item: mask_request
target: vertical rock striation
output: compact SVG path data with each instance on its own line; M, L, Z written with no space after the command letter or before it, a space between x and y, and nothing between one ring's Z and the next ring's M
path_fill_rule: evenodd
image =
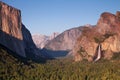
M70 29L65 31L57 36L57 37L52 40L47 44L46 44L45 48L48 49L56 51L58 51L62 50L60 51L65 50L71 50L74 46L75 42L79 35L81 35L82 27L78 27L76 28Z
M89 60L89 58L93 58L95 56L95 52L97 48L98 44L101 44L102 48L102 52L104 52L103 57L107 59L109 59L114 55L112 54L120 52L120 12L118 11L115 16L115 14L108 13L110 12L105 12L101 14L100 19L99 19L97 24L96 27L95 27L91 29L87 29L83 30L81 36L79 36L79 37L74 48L73 47L73 52L75 55L74 54L75 61L79 61L83 59L85 59Z
M25 57L26 56L25 53L24 49L23 38L21 28L22 28L21 21L21 15L20 10L17 9L7 5L4 3L0 1L0 44L1 44L13 51L17 53L21 56Z
M21 19L21 15L20 10L19 10L8 5L0 1L0 44L1 44L14 52L23 57L29 57L31 58L35 56L40 54L39 50L36 47L33 41L30 33L28 29L22 24Z

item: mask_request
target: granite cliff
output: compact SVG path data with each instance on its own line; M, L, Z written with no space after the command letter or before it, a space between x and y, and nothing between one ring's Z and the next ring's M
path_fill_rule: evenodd
M83 29L83 26L79 27L78 27L67 30L60 34L55 38L47 43L44 48L43 50L46 52L43 52L53 56L53 57L57 57L55 56L59 57L63 57L64 55L64 57L68 55L72 55L73 54L68 54L73 48L77 38L80 36ZM91 27L91 25L87 25L87 27Z
M78 28L73 28L65 31L52 40L47 44L46 44L45 48L47 49L54 50L58 51L56 50L71 50L73 48L75 41L77 38L81 33L82 27L76 27Z
M4 3L0 1L0 44L6 47L19 55L23 57L35 57L36 55L40 55L40 53L37 49L33 41L30 33L28 29L22 24L21 19L21 14L20 10L19 10Z
M98 22L94 28L84 28L84 31L83 29L82 33L77 40L75 46L72 51L72 52L74 55L74 60L76 61L80 61L84 59L87 59L89 61L93 61L95 56L98 45L100 44L101 46L102 57L106 59L111 59L114 54L116 53L116 54L120 52L120 14L119 10L116 14L117 15L113 14L110 14L112 13L106 12L102 13L99 20L98 21Z

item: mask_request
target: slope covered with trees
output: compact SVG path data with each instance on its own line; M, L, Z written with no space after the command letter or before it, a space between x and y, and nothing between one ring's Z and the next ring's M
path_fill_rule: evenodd
M60 59L47 61L47 62L43 64L32 62L34 61L29 61L25 62L25 60L20 61L18 58L12 57L14 56L5 49L6 48L0 47L0 80L120 80L120 55L118 54L115 55L112 60L108 61L103 59L98 62L94 63L94 62L91 63L86 61L78 62L71 62L71 60L69 59Z

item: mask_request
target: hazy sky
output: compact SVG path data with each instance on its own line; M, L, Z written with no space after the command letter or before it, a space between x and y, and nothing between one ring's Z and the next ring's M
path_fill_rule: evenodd
M116 13L116 11L120 10L120 0L0 0L2 1L21 10L22 16L22 21L30 31L33 34L37 33L49 35L54 32L63 32L64 30L79 26L87 24L90 24L95 25L97 22L101 13L103 12L107 12Z

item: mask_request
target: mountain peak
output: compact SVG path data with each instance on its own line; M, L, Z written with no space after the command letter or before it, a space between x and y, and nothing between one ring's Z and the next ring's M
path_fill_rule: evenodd
M46 44L60 34L58 33L60 32L55 32L53 33L49 36L41 34L33 34L32 36L33 40L37 47L42 49L42 47L43 49Z
M118 27L120 24L120 17L117 16L119 16L119 12L116 12L116 15L108 12L103 12L105 13L102 13L99 20L98 21L97 25L98 29L97 29L99 33L103 33L103 34L109 31L109 32L113 31L111 32L115 32L119 30L120 30L120 27Z

